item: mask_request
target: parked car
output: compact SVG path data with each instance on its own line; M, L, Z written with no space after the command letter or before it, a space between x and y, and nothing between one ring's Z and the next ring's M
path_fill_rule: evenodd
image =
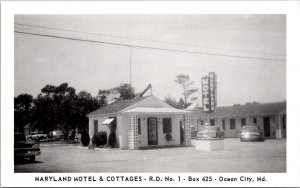
M240 138L241 142L246 141L263 141L263 134L261 129L257 126L253 126L255 125L251 126L243 126L240 134Z
M53 130L55 131L51 131L48 135L49 138L53 140L67 140L68 136L68 135L63 133L62 131L58 130Z
M31 162L32 161L36 161L35 160L36 155L40 155L41 153L39 145L33 142L30 142L26 141L26 138L24 134L20 133L15 133L14 136L14 159L16 160L22 158L29 158Z
M26 139L30 141L30 140L39 141L43 140L47 138L47 134L37 133L39 132L32 132L31 134L26 137Z

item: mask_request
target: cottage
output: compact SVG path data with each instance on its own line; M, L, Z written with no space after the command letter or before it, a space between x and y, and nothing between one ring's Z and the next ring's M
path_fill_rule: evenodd
M117 139L117 146L121 148L135 149L147 147L160 146L167 146L180 145L182 144L188 146L190 145L190 112L188 111L176 109L155 97L151 95L149 96L117 101L88 114L89 122L89 133L91 137L98 132L105 131L108 135L113 129L116 133ZM182 142L181 138L185 138Z
M192 111L191 120L191 126L192 132L196 132L206 125L215 126L219 127L220 129L224 131L224 137L235 137L239 136L239 132L242 126L249 125L258 125L263 132L264 138L278 138L276 139L286 138L286 102L278 102L274 103L264 103L262 104L258 103L242 105L238 105L225 107L218 107L214 113L203 113L203 109L199 107L195 107Z

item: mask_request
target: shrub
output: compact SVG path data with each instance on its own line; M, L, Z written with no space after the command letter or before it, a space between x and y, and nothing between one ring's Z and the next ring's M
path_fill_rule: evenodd
M93 143L97 146L103 146L107 144L107 133L103 131L101 131L97 133L93 136L92 140L92 144Z
M81 142L83 146L88 146L90 142L90 138L89 134L85 131L83 133L82 131L81 138Z
M108 144L108 146L112 147L110 148L115 148L117 144L117 142L116 133L113 131L111 131L109 135Z

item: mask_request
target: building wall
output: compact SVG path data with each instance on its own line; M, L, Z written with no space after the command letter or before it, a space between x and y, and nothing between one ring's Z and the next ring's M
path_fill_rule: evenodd
M91 139L95 133L96 134L94 127L94 120L98 120L98 132L103 131L107 132L109 136L110 131L108 126L104 125L102 125L102 122L106 120L109 117L107 116L101 116L97 117L90 117L89 120L89 134Z
M183 115L138 115L138 118L140 118L141 124L141 134L138 134L138 147L148 147L148 126L147 122L149 117L157 118L158 146L175 145L180 145L180 121L183 117ZM121 114L117 116L117 127L116 131L117 141L117 146L121 148L128 148L128 134L129 114ZM98 120L98 132L105 131L109 136L110 132L109 126L105 125L101 123L111 116L101 116L97 117L89 117L89 134L92 139L94 132L94 120ZM162 118L171 118L172 134L171 132L172 137L172 141L167 141L165 137L166 133L163 133L163 127Z
M120 119L119 116L100 116L96 117L90 117L89 120L89 134L91 139L96 133L94 127L94 120L98 120L98 124L97 129L98 127L98 132L103 131L107 133L107 138L109 137L110 131L110 130L109 126L105 125L102 125L102 121L103 122L108 118L112 117L116 117L116 125L117 123L116 131L117 143L117 147L119 147L120 143L120 132L122 132L122 127L120 125L122 124Z
M266 138L276 138L276 129L279 126L276 120L276 116L274 115L267 115L265 116L242 117L237 117L227 118L229 117L223 118L210 118L215 120L215 126L219 127L220 129L224 131L224 137L229 137L227 138L234 137L239 137L239 133L242 128L241 118L245 118L246 120L246 125L253 125L253 118L254 118L258 119L257 120L256 126L257 124L263 132L263 135L265 135L263 118L265 117L269 117L270 119L270 136L263 136ZM193 119L192 123L195 128L195 131L199 131L201 127L205 126L206 121L207 123L207 118L192 117ZM235 119L235 129L231 129L230 126L230 119ZM282 137L284 138L286 137L285 130L282 129ZM225 129L223 129L222 123L222 119L225 119ZM201 120L203 121L203 125L201 125ZM210 125L210 121L208 121L208 125Z
M138 147L145 147L149 146L148 143L148 118L152 117L153 118L157 118L157 136L158 142L157 146L177 145L180 145L180 120L181 116L177 115L138 115L138 118L140 118L141 126L141 134L138 134ZM172 139L171 141L167 141L165 137L166 133L163 133L163 123L162 119L164 118L171 118L171 123L172 131L171 136L172 134ZM127 142L128 144L128 140L127 138ZM152 145L150 146L154 146L156 145Z
M128 131L129 123L129 119L128 115L118 115L118 121L119 119L117 126L118 126L117 130L118 128L118 139L120 148L128 148L129 143L128 142Z

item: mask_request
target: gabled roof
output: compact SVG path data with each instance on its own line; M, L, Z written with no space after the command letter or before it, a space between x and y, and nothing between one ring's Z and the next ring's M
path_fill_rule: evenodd
M211 113L207 115L212 118L223 117L241 117L250 116L267 115L282 114L286 114L286 102L278 102L274 103L270 103L254 104L241 105L222 107L217 107L215 112ZM203 113L203 109L201 108L196 108L193 110L193 116L196 117L206 117L206 113Z
M114 103L108 104L108 105L98 109L95 111L91 112L88 116L93 115L108 114L117 113L122 110L128 107L145 99L150 96L146 96L144 97L137 98L131 99L121 100L113 102Z
M125 113L130 113L147 114L158 114L156 113L163 114L183 114L190 113L190 111L185 110L181 110L171 107L137 107L132 109L131 109L124 112Z

